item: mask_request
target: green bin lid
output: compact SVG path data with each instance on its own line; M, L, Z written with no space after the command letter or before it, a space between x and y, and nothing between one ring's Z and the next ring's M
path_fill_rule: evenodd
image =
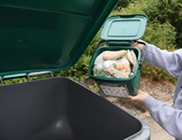
M25 73L41 71L51 71L62 70L73 66L87 47L97 32L100 28L118 0L107 0L103 1L93 0L0 0L0 53L0 76L15 74L20 73Z
M122 40L120 41L127 40L136 40L142 37L145 31L146 26L147 22L147 18L146 16L141 14L136 14L138 15L118 15L109 17L105 22L100 36L101 36L102 39L107 40L117 41Z

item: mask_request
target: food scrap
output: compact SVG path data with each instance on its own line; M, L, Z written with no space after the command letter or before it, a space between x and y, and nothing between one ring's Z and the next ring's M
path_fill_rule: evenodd
M133 50L124 50L114 51L110 51L106 50L108 51L104 51L100 54L99 54L95 60L94 65L93 72L94 76L100 76L114 78L128 78L133 75L134 71L136 66L137 58Z

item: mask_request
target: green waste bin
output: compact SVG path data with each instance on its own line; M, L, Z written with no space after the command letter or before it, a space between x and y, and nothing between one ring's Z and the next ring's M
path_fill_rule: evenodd
M61 77L54 77L54 72L59 72L69 68L74 65L87 47L108 16L118 0L106 0L102 1L94 0L0 0L0 83L0 140L124 140L150 140L150 129L143 121L139 120L130 114L76 82L67 78ZM27 78L26 82L13 84L5 84L7 79L15 79ZM50 78L44 79L34 80L35 78L49 75Z
M103 27L101 34L102 41L98 43L98 45L90 62L90 65L88 70L88 74L91 78L95 80L101 90L105 95L117 97L126 97L129 95L136 95L140 86L140 82L141 78L140 76L141 64L141 54L140 50L136 48L131 46L131 43L142 37L146 28L147 18L145 15L141 15L137 14L138 15L118 15L109 17L106 21ZM130 77L124 78L117 78L94 75L93 68L94 70L95 62L98 55L107 50L108 51L129 50L134 52L137 58L137 62L134 69L133 73ZM101 45L102 42L106 42L106 45Z

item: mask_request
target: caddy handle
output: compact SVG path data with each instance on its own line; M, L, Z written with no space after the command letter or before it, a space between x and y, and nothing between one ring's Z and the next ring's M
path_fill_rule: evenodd
M106 41L104 40L100 40L97 45L96 48L97 49L100 45L101 44L105 42L106 44Z

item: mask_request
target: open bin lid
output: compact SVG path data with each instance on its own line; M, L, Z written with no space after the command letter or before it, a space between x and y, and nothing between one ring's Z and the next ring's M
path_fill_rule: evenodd
M20 73L26 73L38 71L45 71L49 70L51 71L62 70L74 65L89 44L92 39L100 28L107 17L117 2L119 0L106 0L104 1L90 0L40 0L36 1L32 0L0 0L0 53L1 51L0 60L0 76L15 74Z
M147 18L146 16L141 14L136 14L138 15L118 15L109 17L104 24L101 34L101 38L108 41L108 40L117 41L129 41L136 40L142 37L145 31L146 26L147 22Z

